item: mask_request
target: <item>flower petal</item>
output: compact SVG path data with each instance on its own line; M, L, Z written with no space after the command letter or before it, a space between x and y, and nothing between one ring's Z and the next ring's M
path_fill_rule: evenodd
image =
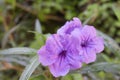
M70 68L70 67L67 60L63 57L59 57L56 62L49 66L50 71L55 77L64 76L69 72Z
M65 35L60 35L60 42L62 45L64 50L66 50L73 49L70 51L74 51L79 49L79 40L75 37L71 35L67 34Z
M39 51L38 49L39 60L41 64L45 66L50 65L56 61L57 55L53 55L48 52L45 47L44 45Z
M74 21L66 22L65 25L64 25L56 32L59 34L69 34L76 28L81 28L82 27L81 20L80 22L79 18L74 17L73 20Z
M70 64L70 69L73 70L78 69L82 67L82 63L79 61L75 61Z
M77 28L75 29L71 32L71 35L78 38L79 39L81 35L81 30Z
M68 39L70 40L66 42L68 43L67 47L68 45L67 50L67 57L66 58L69 63L70 67L72 70L80 68L82 65L80 61L79 54L80 46L79 41L76 37L72 36Z
M59 54L61 51L63 47L60 42L59 40L59 36L56 34L54 34L48 38L45 45L46 45L46 50L50 53L54 55L55 54Z
M87 46L92 48L97 52L95 53L99 53L104 50L104 42L102 38L100 37L96 37L92 40L94 41L89 42L89 46Z
M96 56L95 51L90 48L83 48L81 52L83 52L79 54L81 54L80 57L81 61L86 63L87 64L95 61L96 60Z
M83 35L82 38L87 39L91 39L97 36L96 29L92 26L86 25L82 28L81 33Z
M71 54L70 56L70 52L67 56L67 59L69 63L71 71L72 70L74 70L82 67L82 64L79 59L79 55L73 55Z

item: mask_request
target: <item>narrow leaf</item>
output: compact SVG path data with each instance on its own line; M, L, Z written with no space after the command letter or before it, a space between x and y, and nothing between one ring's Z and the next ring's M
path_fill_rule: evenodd
M0 51L0 55L4 55L13 54L30 54L38 52L34 49L26 47L19 47L17 48L13 48L2 50Z
M30 62L31 63L27 65L21 76L19 80L29 80L30 77L34 71L39 65L40 64L38 60L38 56L36 56L32 58Z
M36 19L35 26L35 31L39 33L42 33L41 25L38 19Z
M120 21L120 6L118 5L113 5L112 8L119 21Z
M21 55L17 55L13 54L15 55L4 55L3 57L3 54L1 58L0 56L0 61L6 61L12 63L12 62L15 63L19 64L23 66L26 66L28 63L30 59L30 57Z
M88 73L93 72L103 71L116 74L120 74L119 70L120 72L120 62L119 64L117 63L111 63L103 62L101 63L97 63L86 67L82 68L79 70L71 71L71 73L80 73L84 74Z
M8 39L11 33L12 33L17 29L19 28L21 24L18 24L18 25L9 30L4 36L1 43L2 43L2 48L5 48L6 45L9 39Z

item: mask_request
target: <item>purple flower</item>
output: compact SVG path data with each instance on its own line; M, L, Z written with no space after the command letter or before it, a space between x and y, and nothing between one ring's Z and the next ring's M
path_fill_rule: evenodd
M81 49L80 47L80 53L79 51L80 57L82 62L89 63L94 62L96 59L96 53L99 53L104 50L104 46L103 39L102 38L97 36L96 30L93 26L85 25L81 30L76 28L76 29L73 30L75 31L72 31L71 35L73 35L77 37L79 39L80 45Z
M59 29L58 29L57 33L60 34L71 34L72 31L77 28L80 29L82 28L82 25L80 20L79 19L79 18L74 17L73 20L69 21L66 22L65 25L64 25Z
M103 40L102 38L97 36L95 28L92 26L87 25L83 26L80 20L78 19L80 18L75 18L77 17L73 18L73 21L68 22L57 31L57 34L63 35L68 34L75 36L79 39L80 53L79 51L81 62L90 63L95 61L96 59L96 53L99 53L104 50L104 45Z
M66 75L69 71L69 70L73 70L76 69L81 68L83 62L87 63L87 64L95 61L96 59L96 54L101 52L102 50L103 52L104 46L103 40L102 38L97 36L96 29L92 26L87 25L83 26L80 21L79 18L73 18L73 20L65 23L65 25L60 28L57 32L57 34L54 34L50 36L47 40L45 45L41 48L40 49L38 52L39 57L39 61L40 61L42 65L50 67L49 68L51 73L56 77L62 76Z
M38 51L39 58L39 62L40 61L42 65L50 67L49 68L51 73L56 77L62 76L66 75L69 71L70 70L72 70L80 68L82 65L80 61L79 52L79 46L78 42L79 43L78 39L77 39L74 37L70 35L61 35L55 34L51 36L50 36L47 40L45 45Z

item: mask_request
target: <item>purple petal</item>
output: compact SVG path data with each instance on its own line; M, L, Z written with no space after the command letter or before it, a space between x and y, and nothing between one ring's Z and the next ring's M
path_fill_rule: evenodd
M73 54L69 55L71 54L67 55L67 59L69 63L71 71L72 70L74 70L82 67L82 63L80 62L79 55L71 55Z
M73 70L78 69L82 67L82 63L79 61L73 61L75 62L71 62L70 65L70 69Z
M81 39L80 39L82 35L81 32L81 30L77 28L75 29L71 32L71 35L77 38L81 41Z
M89 42L89 46L87 46L92 48L97 52L95 53L99 53L104 50L104 42L102 38L100 37L96 37L92 40L94 41Z
M46 50L50 53L54 55L55 54L59 54L60 53L62 48L63 48L59 40L59 36L56 34L55 34L51 36L47 39L46 44Z
M44 45L38 52L39 58L40 63L45 66L50 65L56 61L57 57L57 55L52 55L52 53L50 54L46 49Z
M70 43L68 43L67 52L67 58L66 56L68 63L69 61L69 64L72 70L75 69L77 69L81 67L82 65L80 61L79 55L80 45L79 47L80 43L79 45L79 40L76 38L72 36L71 37L68 42Z
M63 47L63 49L67 50L67 46L70 44L71 38L70 39L71 36L67 34L66 35L62 35L58 36L60 37L60 42Z
M64 25L56 32L59 34L69 34L76 28L81 28L82 27L81 20L80 22L79 18L75 18L77 17L73 18L73 21L66 22L65 25Z
M92 26L86 25L82 28L81 33L83 36L82 38L89 39L93 38L97 36L96 29Z
M75 37L71 35L65 34L67 35L60 35L60 41L63 47L63 49L67 50L71 49L71 51L74 51L79 49L79 40Z
M70 67L67 60L63 57L59 57L56 62L49 66L50 71L55 77L64 76L69 72L70 68Z
M83 52L79 54L81 54L80 57L81 61L86 63L87 64L95 61L96 60L96 56L95 51L90 48L85 48L81 49L84 50L80 52Z

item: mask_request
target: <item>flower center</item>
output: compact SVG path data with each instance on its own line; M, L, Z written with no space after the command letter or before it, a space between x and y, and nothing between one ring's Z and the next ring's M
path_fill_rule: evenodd
M65 59L67 51L65 50L63 50L59 55L60 57L64 57Z
M85 42L81 43L82 48L83 47L86 47L87 46L87 42Z

